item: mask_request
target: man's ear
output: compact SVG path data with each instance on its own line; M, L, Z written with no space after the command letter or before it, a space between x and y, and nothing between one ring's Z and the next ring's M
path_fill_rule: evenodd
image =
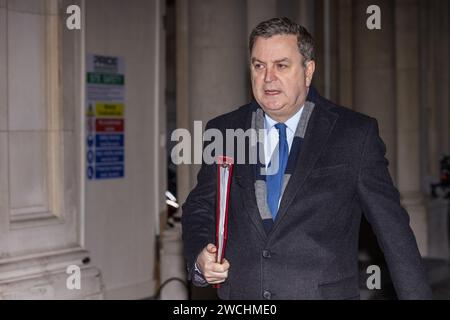
M315 63L312 59L312 61L307 62L305 67L305 71L306 85L308 88L311 84L312 80L315 69Z

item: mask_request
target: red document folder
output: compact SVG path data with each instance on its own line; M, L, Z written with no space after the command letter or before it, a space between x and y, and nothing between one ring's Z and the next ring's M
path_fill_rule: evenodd
M217 190L216 213L216 245L217 249L216 258L216 262L222 263L224 258L227 239L228 212L230 191L233 165L234 163L233 158L225 156L219 156L217 160ZM221 284L217 284L213 286L218 289Z

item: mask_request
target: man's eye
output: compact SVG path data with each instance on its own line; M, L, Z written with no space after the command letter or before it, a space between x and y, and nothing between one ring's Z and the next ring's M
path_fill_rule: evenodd
M262 69L263 67L263 65L261 64L255 64L254 67L256 69Z
M284 69L287 68L287 65L283 64L278 64L278 68L280 69Z

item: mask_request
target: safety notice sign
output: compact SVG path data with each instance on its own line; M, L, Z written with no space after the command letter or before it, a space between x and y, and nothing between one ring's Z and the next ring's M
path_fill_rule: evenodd
M125 90L124 61L122 57L88 54L86 61L86 147L87 177L89 180L100 179L111 179L124 177L125 156L124 145L125 140L124 136L125 122L124 114L125 110L124 99Z

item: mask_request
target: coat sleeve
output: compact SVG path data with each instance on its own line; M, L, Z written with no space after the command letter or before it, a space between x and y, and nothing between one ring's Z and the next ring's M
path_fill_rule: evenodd
M365 140L358 180L358 193L362 209L376 236L379 244L384 254L397 295L399 299L431 299L432 296L414 234L409 224L409 216L405 209L401 206L399 193L393 184L388 169L388 162L385 157L386 147L379 135L377 120L372 119Z
M187 264L188 280L193 282L194 285L203 287L209 285L199 271L196 271L195 264L197 257L205 246L209 243L214 243L215 239L215 207L216 185L217 176L216 175L216 166L212 164L206 164L203 162L197 177L197 183L193 190L191 191L182 207L182 237L184 248L184 256ZM209 121L205 129L209 129L212 125Z

